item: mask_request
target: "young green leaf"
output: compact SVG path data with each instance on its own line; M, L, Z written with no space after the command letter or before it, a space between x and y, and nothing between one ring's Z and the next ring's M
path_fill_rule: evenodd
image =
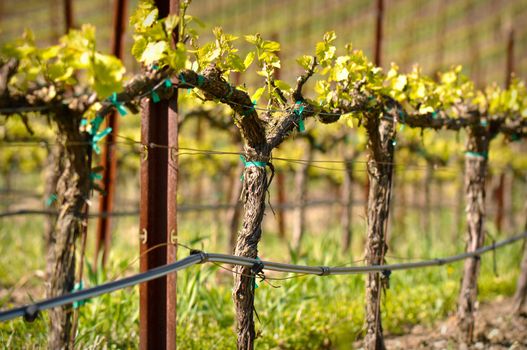
M168 46L166 42L163 41L159 42L154 42L156 43L151 42L147 45L141 56L140 61L147 65L151 64L162 59L166 54L166 50Z

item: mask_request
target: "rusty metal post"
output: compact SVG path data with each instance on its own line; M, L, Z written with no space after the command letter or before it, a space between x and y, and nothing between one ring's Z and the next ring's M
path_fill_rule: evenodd
M70 31L68 30L74 27L73 12L73 0L64 0L64 10L65 24L65 28L66 32Z
M178 113L178 95L176 90L169 103L168 116L168 139L169 151L167 177L167 234L166 241L170 243L167 247L167 263L174 263L177 259L177 201L178 175L179 171L177 154L178 150L178 124L179 120ZM166 290L167 298L166 311L167 309L166 322L167 326L166 341L166 349L176 350L177 322L177 273L167 274L167 285ZM170 5L169 12L172 14L179 14L179 0L170 0ZM173 49L179 40L179 25L173 33L172 40Z
M377 0L376 4L375 13L375 30L374 53L374 63L377 67L381 67L382 61L382 52L383 30L384 2L384 0ZM366 177L364 188L364 192L365 202L364 210L366 217L368 214L368 206L367 206L370 189L370 184L369 177Z
M498 184L494 190L494 199L496 204L496 208L495 225L498 232L502 231L505 214L505 191L506 173L506 169L504 169L499 176ZM507 88L511 85L512 75L514 72L514 31L512 27L508 31L506 59L505 82L505 88Z
M118 115L115 111L108 118L107 126L112 128L113 132L108 135L104 146L101 159L103 168L103 187L106 193L100 197L99 204L99 212L112 212L115 192L115 184L117 172L117 162L115 140L118 133ZM124 34L127 20L126 13L128 4L128 0L114 0L112 48L112 54L121 59L123 58ZM97 269L99 256L102 249L102 263L103 269L106 264L109 252L111 241L111 234L110 230L111 224L111 220L110 216L102 216L98 218L94 261L93 266Z
M177 225L176 199L177 183L177 94L170 102L162 101L155 104L150 101L143 101L141 128L141 142L145 145L157 144L162 145L170 145L171 149L149 146L147 154L142 157L141 168L140 251L140 268L141 272L172 262L176 260ZM176 349L176 275L169 276L145 283L140 286L140 350ZM161 18L171 13L179 13L179 0L173 0L169 1L155 0ZM173 42L177 41L177 29Z
M278 171L276 178L277 194L278 206L277 211L278 235L281 239L286 239L285 228L285 212L283 208L283 204L285 203L285 177L284 172ZM281 75L280 69L276 69L275 74L275 79L279 80ZM279 41L279 37L278 33L273 33L272 40ZM277 52L278 58L283 59L281 52Z
M285 201L285 178L284 173L280 171L277 175L277 197L278 203L277 214L278 230L278 234L281 239L286 239L285 228L285 212L283 208Z
M506 69L505 86L506 88L510 87L512 74L514 73L514 29L510 27L508 34L507 46Z
M377 0L376 5L376 25L374 49L374 64L379 67L381 66L382 62L381 58L382 52L383 28L384 3L384 0Z

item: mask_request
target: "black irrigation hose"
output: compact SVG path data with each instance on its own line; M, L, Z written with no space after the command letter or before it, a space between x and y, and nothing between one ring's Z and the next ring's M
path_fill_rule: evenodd
M0 312L0 321L6 321L18 317L23 317L28 321L34 320L40 311L87 299L152 280L199 263L210 262L251 266L262 263L265 270L294 273L309 274L321 276L334 275L358 274L375 272L388 273L394 270L404 270L443 265L474 257L478 257L483 254L513 243L527 237L527 231L520 234L478 249L472 252L463 253L445 258L432 259L416 262L385 265L343 267L311 266L294 265L260 260L224 254L208 253L197 251L191 251L191 255L176 262L155 268L145 272L90 288L5 311Z

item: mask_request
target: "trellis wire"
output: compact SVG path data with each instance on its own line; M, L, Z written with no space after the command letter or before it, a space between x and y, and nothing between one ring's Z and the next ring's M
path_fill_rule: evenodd
M135 145L150 149L158 148L171 150L173 149L179 151L173 156L197 156L201 155L230 156L239 156L244 154L240 152L222 151L184 147L176 147L154 143L144 144L141 142L125 136L117 135L117 137L127 140L121 142L117 141L109 144L114 145L124 145L133 146ZM347 168L334 168L315 164L361 164L365 165L369 162L365 160L336 160L312 159L314 160L295 158L272 157L272 160L295 164L307 164L315 168L332 171L347 171ZM0 142L0 147L6 146L11 147L20 147L20 145L47 147L58 144L42 142L43 141L30 141L24 142L18 141L16 142ZM390 165L400 168L415 170L426 170L428 166L402 164L393 162L377 162L377 164ZM458 172L456 168L452 167L436 165L434 170L445 172ZM80 142L68 143L68 145L83 146L91 145L91 142L78 141ZM355 169L355 171L367 171L364 169Z
M309 208L314 207L323 207L337 205L345 205L345 202L337 199L314 199L301 203L290 202L282 203L272 203L272 207L276 209L291 210L304 206ZM231 209L238 206L238 204L228 203L219 203L217 204L191 204L178 206L178 211L184 213L209 211L224 210ZM0 218L30 215L58 215L60 210L48 209L18 209L0 212ZM103 212L90 212L87 218L110 217L127 217L140 215L138 210L119 210L121 211ZM417 209L423 209L425 208L417 203L409 203L406 207ZM364 206L366 201L360 200L354 200L350 205L357 206ZM449 206L448 205L432 205L430 209L438 209Z
M145 272L90 288L16 308L0 312L0 321L7 321L19 317L24 317L27 321L34 320L40 311L69 304L101 295L149 281L186 268L194 265L207 262L246 266L251 267L255 264L263 264L265 270L289 273L315 275L319 276L373 273L389 271L415 269L449 264L466 259L478 257L483 254L511 244L527 237L527 231L520 234L472 251L444 258L439 258L414 262L383 265L376 265L343 267L313 266L297 265L260 260L244 257L198 251L191 251L191 255L176 262L155 268Z

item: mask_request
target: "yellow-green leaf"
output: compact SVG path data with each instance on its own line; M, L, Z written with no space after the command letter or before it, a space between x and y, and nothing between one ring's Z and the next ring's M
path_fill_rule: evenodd
M257 102L260 98L264 92L265 91L265 87L261 87L260 89L259 87L251 97L251 100Z
M255 52L251 51L246 56L244 60L244 65L246 70L250 65L251 65L253 61L255 56Z
M399 75L396 79L393 85L393 88L395 91L402 92L406 86L407 82L407 78L406 75Z
M289 85L285 82L281 80L275 80L275 84L279 89L283 91L287 91L291 90L291 86Z
M165 51L167 48L167 43L163 41L160 42L150 43L149 42L142 54L140 61L148 65L158 61L166 55Z

